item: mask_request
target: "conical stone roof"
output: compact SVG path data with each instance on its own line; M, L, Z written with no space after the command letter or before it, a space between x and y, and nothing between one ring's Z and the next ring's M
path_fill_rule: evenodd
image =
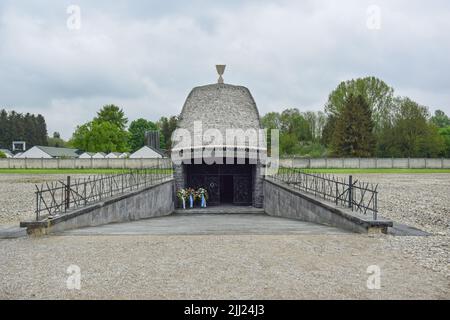
M246 87L227 84L218 83L193 88L185 102L178 123L178 129L188 129L191 133L192 143L197 132L194 133L194 121L201 122L203 132L209 129L216 129L220 131L225 141L226 133L226 129L241 129L245 131L249 129L253 129L257 130L261 129L260 116L255 102L250 92ZM257 144L247 143L244 146L224 141L221 146L228 148L250 148L261 149ZM175 151L183 149L202 147L194 143L190 145L181 143L175 143L173 147Z

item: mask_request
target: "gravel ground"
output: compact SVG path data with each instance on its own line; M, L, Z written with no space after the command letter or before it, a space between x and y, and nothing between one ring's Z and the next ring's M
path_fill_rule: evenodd
M353 235L265 236L222 236L210 235L206 236L56 236L33 239L0 240L0 255L3 261L0 265L0 299L24 298L39 299L76 299L81 298L98 299L253 299L450 299L449 279L437 272L431 272L418 265L407 255L392 249L384 236ZM81 287L80 291L67 289L67 268L71 265L79 265L81 273ZM367 268L372 265L380 266L381 273L381 289L369 290L366 285L368 277Z
M60 180L64 181L68 175L54 174L33 174L29 175L21 174L0 174L0 224L17 224L22 221L34 218L35 198L34 192L36 191L36 184L40 186L41 184L54 182ZM77 178L85 177L85 175L72 175L72 177Z
M449 243L450 191L450 174L380 175L353 175L360 180L379 183L380 194L379 205L382 216L416 227L434 234L429 237L402 237L357 235L314 235L264 236L260 235L222 236L207 235L203 236L57 236L8 240L0 240L0 298L222 298L319 298L394 299L427 298L450 299ZM9 224L32 217L34 184L64 178L64 175L0 175L0 223ZM66 289L66 268L72 264L80 266L82 274L82 287L79 292ZM368 290L366 267L374 264L381 266L381 290Z
M365 182L378 183L379 199L379 210L382 216L386 217L394 221L406 224L434 234L443 235L450 235L450 174L369 174L361 175L354 175L354 179L358 179Z

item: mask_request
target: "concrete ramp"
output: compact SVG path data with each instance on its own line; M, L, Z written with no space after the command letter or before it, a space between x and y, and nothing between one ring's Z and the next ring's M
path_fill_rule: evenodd
M367 215L358 214L348 209L337 206L332 203L316 197L312 195L293 188L286 184L277 181L266 179L264 182L264 208L266 213L272 216L290 218L335 227L354 232L361 233L387 233L389 227L393 226L392 221L379 218L375 220L371 216Z
M273 217L263 214L242 214L237 213L231 214L195 214L189 213L181 214L179 213L168 216L123 223L110 224L96 227L92 227L65 231L59 234L70 235L276 235L323 234L349 234L345 230L292 219Z

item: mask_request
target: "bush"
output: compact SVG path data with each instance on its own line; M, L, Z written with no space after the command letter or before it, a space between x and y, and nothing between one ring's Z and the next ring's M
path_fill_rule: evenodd
M6 154L4 152L0 151L0 158L7 158Z

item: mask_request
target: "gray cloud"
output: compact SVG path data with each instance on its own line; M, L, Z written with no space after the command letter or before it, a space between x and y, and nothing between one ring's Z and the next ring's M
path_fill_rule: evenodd
M341 80L370 75L379 77L395 88L397 94L409 96L432 110L440 108L450 114L450 75L446 71L450 65L450 45L447 39L450 28L450 5L445 1L356 1L272 1L232 1L219 4L208 1L149 2L127 1L75 1L81 8L82 26L80 31L69 31L66 26L66 7L73 2L47 1L32 2L19 1L1 1L0 9L0 105L20 111L42 113L47 119L49 131L60 131L66 139L70 136L76 125L89 120L103 104L112 103L121 105L131 120L140 117L156 120L162 115L178 114L187 95L193 86L216 82L214 63L228 64L224 77L226 82L249 87L262 113L287 107L321 110L329 93ZM381 29L377 31L366 28L367 8L374 3L381 9Z

